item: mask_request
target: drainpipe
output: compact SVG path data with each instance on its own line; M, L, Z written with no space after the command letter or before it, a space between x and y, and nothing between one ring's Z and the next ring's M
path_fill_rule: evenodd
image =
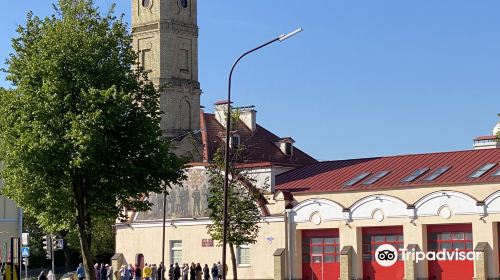
M22 242L23 222L23 212L22 208L18 208L18 238L19 242ZM19 270L19 280L22 276L22 259L23 259L21 255L18 256ZM19 245L17 246L21 246L23 245ZM13 269L13 266L12 267Z
M288 267L288 280L292 280L292 257L291 248L292 250L291 243L292 245L291 239L292 235L291 224L291 217L292 209L287 209L285 210L286 214L287 222L286 224L287 228L287 250L288 258L287 256L288 262L287 261Z

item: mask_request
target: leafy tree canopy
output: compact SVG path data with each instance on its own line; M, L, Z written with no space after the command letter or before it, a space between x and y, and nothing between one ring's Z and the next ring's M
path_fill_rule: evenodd
M169 149L169 145L162 137L160 128L159 93L142 72L135 67L136 55L131 46L131 37L124 22L113 14L113 9L103 15L94 5L92 0L59 0L53 15L43 19L28 13L26 25L17 29L18 37L13 40L13 51L7 62L7 78L13 83L13 89L0 89L0 161L4 164L1 174L5 184L2 192L34 216L41 225L49 231L78 230L85 265L91 264L90 243L93 219L105 220L119 217L126 209L147 210L151 205L144 198L150 192L162 192L162 184L177 183L182 174L182 163Z

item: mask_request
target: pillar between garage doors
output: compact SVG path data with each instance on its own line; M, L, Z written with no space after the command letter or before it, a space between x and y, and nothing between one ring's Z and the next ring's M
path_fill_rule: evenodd
M351 280L353 275L352 261L353 257L353 252L354 250L352 246L345 246L341 249L340 254L340 280Z
M417 280L417 269L415 257L415 254L408 254L408 258L404 260L405 264L405 280ZM417 252L421 250L417 244L408 244L407 249L406 247L407 252L412 252L414 251Z
M472 220L473 239L474 245L475 243L474 251L479 250L485 252L475 252L481 255L485 255L481 259L481 261L475 261L474 264L475 275L475 279L481 279L478 273L482 273L483 265L485 270L485 279L491 278L495 279L498 275L497 269L498 265L498 260L495 256L495 252L497 252L498 248L494 248L495 244L497 244L497 236L496 223L492 222L487 218L483 220L477 219Z
M474 279L477 280L487 280L488 278L488 243L486 242L478 242L474 250L475 254L474 266L475 268L475 275Z
M415 249L415 251L419 251L424 250L423 248L427 248L427 229L426 225L418 224L416 221L408 220L403 223L403 230L405 246L409 253L411 249ZM425 279L428 277L427 260L422 260L417 263L415 259L412 259L411 267L407 267L407 262L405 259L405 280L414 279ZM410 256L413 258L416 256Z

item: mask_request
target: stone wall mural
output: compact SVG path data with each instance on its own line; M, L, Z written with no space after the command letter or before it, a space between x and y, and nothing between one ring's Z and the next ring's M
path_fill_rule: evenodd
M208 187L209 189L208 177L204 168L195 167L187 170L187 179L180 185L173 186L166 198L166 215L167 219L187 218L198 217L208 217ZM136 221L142 221L159 220L163 219L163 194L152 193L148 199L153 205L152 210L145 212L141 212L137 214Z

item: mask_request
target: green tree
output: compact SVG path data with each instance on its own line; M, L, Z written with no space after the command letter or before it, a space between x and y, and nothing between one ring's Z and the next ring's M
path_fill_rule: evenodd
M237 267L235 251L235 247L250 244L255 244L257 240L259 229L258 223L261 217L258 204L260 197L260 193L254 188L248 188L254 185L255 180L249 176L245 170L237 167L237 165L244 150L244 146L240 145L237 149L232 149L232 156L229 168L228 197L228 222L227 241L230 251L233 275L233 279L237 280ZM220 244L223 239L223 217L224 167L223 150L220 148L214 156L213 163L208 167L209 185L210 183L208 200L209 216L213 223L207 226L207 230L212 239L217 240Z
M13 51L7 62L7 79L11 81L13 88L0 90L0 160L3 164L1 175L5 183L2 193L15 201L28 212L34 215L37 221L45 230L55 233L68 230L77 230L87 280L94 279L91 243L93 229L96 220L108 220L123 217L129 210L146 211L152 206L146 198L150 192L163 192L163 186L178 183L182 175L182 162L170 151L168 143L162 136L160 125L159 93L141 70L135 67L136 55L131 46L132 40L125 23L114 15L113 9L102 15L91 0L59 0L53 15L41 19L28 13L26 25L18 28L18 37L13 40Z

